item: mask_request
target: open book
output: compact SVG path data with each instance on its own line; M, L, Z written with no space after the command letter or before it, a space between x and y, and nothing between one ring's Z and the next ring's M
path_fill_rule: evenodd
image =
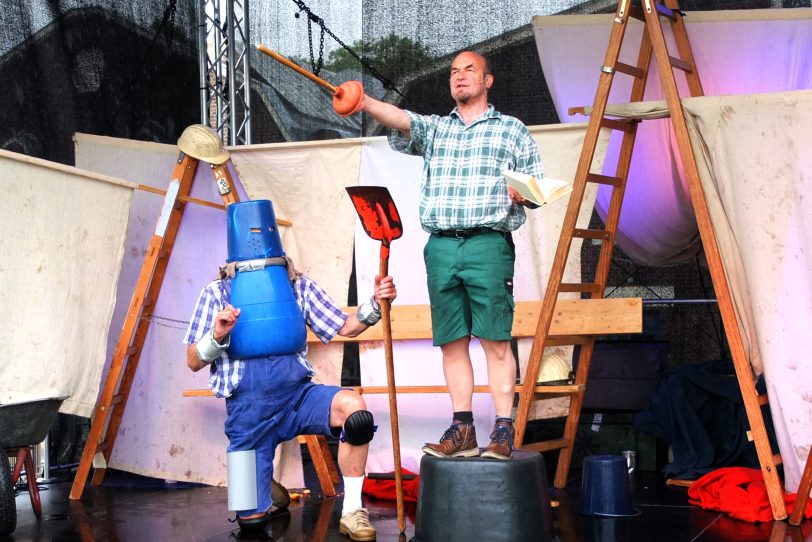
M538 205L549 203L566 195L572 191L572 187L567 183L563 181L547 177L539 179L527 174L511 170L503 170L503 175L507 183L519 192L522 197Z

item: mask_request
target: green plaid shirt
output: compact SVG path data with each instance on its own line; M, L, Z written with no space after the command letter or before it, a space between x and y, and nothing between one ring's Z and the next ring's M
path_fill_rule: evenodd
M396 151L423 157L424 162L419 209L422 228L430 233L444 230L486 227L504 231L514 231L526 221L524 208L510 201L502 171L510 168L542 179L544 174L536 143L523 123L516 118L498 113L491 104L481 117L466 126L455 108L448 116L420 115L407 111L411 120L410 139L396 131L389 134L389 145Z

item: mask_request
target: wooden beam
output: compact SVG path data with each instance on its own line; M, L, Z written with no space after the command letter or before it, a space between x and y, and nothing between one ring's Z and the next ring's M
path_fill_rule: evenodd
M642 300L638 298L611 298L609 299L561 299L557 301L550 331L551 336L572 335L570 336L640 333L642 329ZM394 340L419 340L432 338L430 309L428 305L393 305L391 309L392 333ZM541 308L541 302L516 302L512 335L518 338L534 336ZM359 336L350 338L338 336L332 342L362 342L383 340L382 327L374 326ZM314 343L320 340L308 330L308 342ZM355 313L356 307L345 307L344 312Z

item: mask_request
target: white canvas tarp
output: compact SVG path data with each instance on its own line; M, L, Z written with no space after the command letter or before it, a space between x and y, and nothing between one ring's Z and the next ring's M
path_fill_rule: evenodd
M125 230L134 185L129 182L5 151L0 151L0 229L4 237L0 249L0 280L4 288L3 309L0 313L0 341L4 358L0 366L0 403L20 402L51 397L71 396L62 405L61 412L88 417L95 406L108 338L108 325L116 299L115 294L124 247Z
M369 239L356 225L357 216L343 188L361 183L389 186L404 221L405 235L393 244L390 272L397 278L400 303L427 303L421 250L426 237L417 223L416 207L421 160L390 151L383 138L308 143L251 146L232 149L232 159L240 178L240 197L271 198L278 218L290 220L294 225L282 229L283 244L300 269L320 283L340 303L345 304L355 242L360 300L371 295L372 278L378 267L379 244ZM224 212L191 204L186 211L155 311L110 466L151 476L224 485L226 439L223 434L224 402L213 398L182 398L182 390L207 388L206 372L192 373L186 366L182 338L200 288L211 279L226 256ZM131 180L165 189L169 181L177 152L173 146L120 140L78 134L76 151L77 163L88 169L128 175ZM561 201L530 213L531 219L517 235L517 299L541 299L547 271L536 266L550 266L566 201ZM116 316L113 320L110 349L113 345L161 204L160 196L139 191L135 196ZM585 126L573 125L534 129L548 174L571 181ZM395 343L395 354L398 376L409 374L398 384L433 383L441 372L437 350L425 341L420 345ZM446 394L422 397L421 405L403 403L401 431L420 443L436 437L436 427L422 423L429 415L444 425L450 413ZM386 400L369 396L368 400L380 428L369 464L371 471L392 467ZM341 345L311 346L311 357L323 383L340 383ZM277 478L285 485L295 487L303 485L298 443L290 442L278 454ZM362 348L362 377L365 383L376 381L383 367L380 343ZM200 164L191 195L211 201L220 201L206 164ZM414 365L415 357L435 362L429 374ZM568 273L578 273L578 247L573 247L574 258ZM591 210L591 199L584 207L581 227L586 225ZM489 401L481 403L479 416L490 418ZM525 363L529 345L523 341L519 349ZM477 359L477 375L484 375L484 360Z
M705 94L709 96L779 92L812 88L812 9L800 8L723 11L686 12L685 24ZM679 173L681 166L668 119L643 122L638 129L617 237L618 245L635 261L649 265L668 265L690 261L699 251L698 233L685 182ZM567 115L568 107L592 105L612 26L613 14L534 17L533 27L542 68L561 122L582 122L584 117ZM627 27L620 61L636 66L643 24L632 20ZM614 76L609 103L628 103L633 78L619 73ZM663 99L657 68L653 60L646 88L646 100ZM607 155L605 175L613 175L620 144L620 134L613 134ZM603 217L608 209L610 190L601 187L596 206ZM677 71L676 78L682 96L689 96L684 76ZM673 57L678 54L669 29L664 32Z
M812 442L812 368L805 355L804 340L812 323L812 203L807 196L812 190L812 155L809 151L809 136L812 131L812 90L786 93L685 99L684 106L707 203L732 292L737 316L749 353L760 358L766 380L772 415L783 460L786 490L795 492Z

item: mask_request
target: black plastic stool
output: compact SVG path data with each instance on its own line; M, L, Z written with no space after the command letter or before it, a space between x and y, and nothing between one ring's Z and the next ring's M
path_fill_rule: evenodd
M439 458L426 455L421 459L419 494L416 513L415 535L411 542L467 542L476 541L545 542L551 540L552 523L544 461L540 453L514 450L510 461L476 458Z

